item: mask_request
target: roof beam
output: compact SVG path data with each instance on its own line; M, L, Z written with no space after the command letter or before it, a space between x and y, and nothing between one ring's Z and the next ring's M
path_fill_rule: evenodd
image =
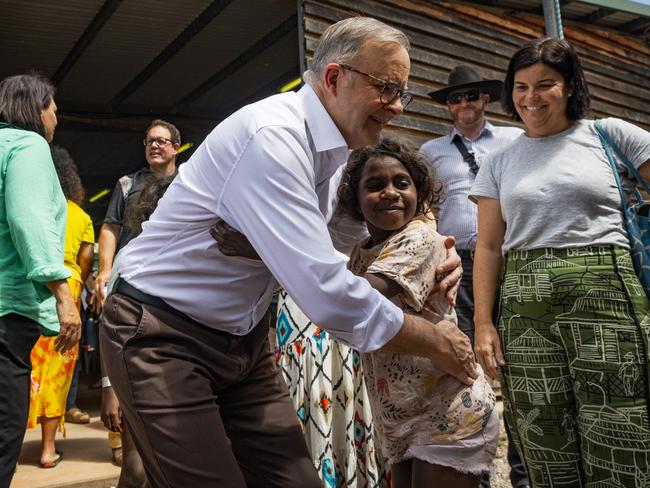
M227 65L198 86L173 105L168 112L171 113L178 113L183 110L186 106L195 101L255 58L262 52L277 42L294 29L297 29L297 15L294 14L288 18L241 54Z
M499 0L474 0L472 3L489 6L498 6L499 2ZM429 2L433 4L437 2Z
M109 104L113 111L116 109L132 94L140 87L175 55L230 4L234 0L215 0L188 26L157 56L137 75L122 88L112 99Z
M641 16L650 16L650 5L638 1L624 0L582 0L580 2L595 5L602 7L611 8L617 11L635 14Z
M612 14L616 13L616 10L609 8L605 7L601 7L587 14L572 20L579 22L586 23L596 23L600 20Z
M106 0L100 9L84 31L51 78L52 82L56 85L60 84L65 77L101 30L121 4L122 0Z
M106 117L106 114L94 114L90 113L84 114L64 113L58 115L66 130L110 131L123 132L132 132L143 133L156 116L150 115L131 115ZM183 128L185 132L194 131L203 133L207 133L214 128L219 120L213 119L185 118L181 117L169 117L165 115L160 116Z
M639 17L629 21L615 28L628 33L642 33L646 28L650 27L650 18L646 17Z
M233 113L240 108L251 103L261 100L263 98L272 94L278 93L280 87L289 81L295 78L299 75L299 69L297 63L296 66L292 68L278 77L257 90L252 94L227 107L216 115L215 119L221 121Z

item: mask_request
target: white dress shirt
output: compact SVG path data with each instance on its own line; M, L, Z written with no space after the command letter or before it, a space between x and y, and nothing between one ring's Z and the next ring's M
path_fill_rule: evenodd
M427 158L435 170L436 179L444 183L443 195L439 203L438 232L443 235L456 237L456 248L463 250L474 250L477 236L477 206L469 200L468 195L476 177L453 142L454 135L459 134L468 151L473 153L478 166L480 168L488 154L509 144L523 132L521 128L496 126L487 121L476 139L470 140L465 137L454 127L449 135L432 140L424 144L420 150Z
M335 250L326 225L334 213L336 188L329 179L347 160L348 148L341 134L311 87L307 85L299 91L274 96L243 108L219 124L183 165L140 235L125 247L118 270L123 279L141 291L156 296L206 326L237 335L245 335L259 322L269 305L273 291L279 283L313 322L344 342L362 351L379 349L398 332L403 322L403 312L370 286L367 281L352 274L346 267L347 257ZM223 256L208 231L220 218L245 235L263 260Z

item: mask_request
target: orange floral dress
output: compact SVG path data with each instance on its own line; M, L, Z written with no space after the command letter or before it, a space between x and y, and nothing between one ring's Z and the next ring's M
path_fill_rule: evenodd
M78 343L70 350L63 354L55 351L54 344L57 336L45 336L41 335L30 355L32 366L30 392L30 404L27 428L32 428L37 425L41 417L53 418L60 417L63 424L67 396L71 383L78 351ZM67 279L78 309L80 305L79 299L82 289L82 284L76 280Z
M41 417L54 418L60 417L62 427L64 422L67 395L71 384L75 365L78 354L78 344L64 354L55 351L54 344L57 336L41 336L32 350L30 357L32 366L30 393L30 405L27 428L32 428L37 425ZM94 243L94 235L91 218L76 204L68 199L64 253L65 266L72 271L72 276L67 280L78 311L81 304L80 300L83 284L81 280L81 270L77 262L77 256L82 243Z

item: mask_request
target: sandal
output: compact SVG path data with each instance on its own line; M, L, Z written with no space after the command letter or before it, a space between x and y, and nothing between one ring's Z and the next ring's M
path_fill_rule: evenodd
M58 456L52 461L48 463L40 463L40 467L44 469L47 469L54 468L60 463L63 458L63 452L58 450L55 451Z
M90 422L90 415L77 407L69 409L65 416L65 421L70 423L77 424L86 424Z
M118 447L120 448L112 448L112 460L115 465L119 467L121 467L123 462L123 452L122 447Z

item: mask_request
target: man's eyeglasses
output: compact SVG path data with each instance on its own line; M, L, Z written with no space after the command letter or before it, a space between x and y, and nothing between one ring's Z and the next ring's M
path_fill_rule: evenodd
M146 148L146 146L151 146L155 144L156 146L161 147L167 146L167 145L172 143L174 141L164 138L157 138L153 139L143 139L143 144Z
M386 81L347 65L339 63L342 68L363 75L376 82L381 84L382 88L380 94L380 101L386 105L391 104L399 95L401 104L404 110L409 105L413 98L412 94L409 91L400 89L399 85L395 83Z
M462 92L456 92L448 95L447 100L449 104L454 105L461 103L464 98L468 102L474 102L479 99L481 94L480 90L476 89L466 91Z

